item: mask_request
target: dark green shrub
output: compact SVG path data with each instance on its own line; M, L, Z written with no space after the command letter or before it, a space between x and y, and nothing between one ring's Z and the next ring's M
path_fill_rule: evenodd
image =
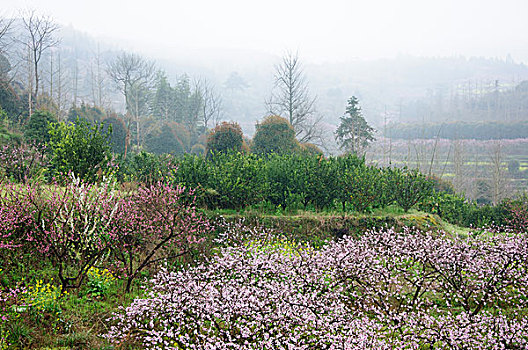
M290 206L297 202L306 203L305 197L302 189L304 182L304 172L301 172L302 168L299 164L300 158L292 154L286 155L271 154L267 159L265 163L266 180L268 183L268 191L267 196L273 205L285 208Z
M26 140L32 142L40 144L46 144L50 139L48 124L57 122L57 120L51 113L43 111L35 111L32 115L27 124L24 132L24 136Z
M476 204L467 200L462 196L445 192L435 192L435 193L421 201L419 204L419 209L432 214L437 214L443 219L453 224L464 225L468 222L469 218L479 208Z
M243 152L243 135L242 130L239 124L235 122L223 122L217 126L207 135L207 142L206 151L208 155L212 153L231 152Z
M66 174L71 171L77 176L86 181L91 182L95 181L99 176L105 174L110 170L109 165L111 159L110 140L110 133L103 133L103 126L99 124L90 125L87 121L78 118L75 124L55 123L50 125L49 133L50 137L49 143L49 150L51 154L50 162L52 173L56 175Z
M275 153L280 154L297 152L300 148L300 147L295 137L295 132L293 127L286 119L279 116L269 116L261 123L256 125L256 130L255 135L252 141L252 145L251 152L259 154L268 154Z
M211 203L207 203L209 207L233 209L240 209L245 207L262 201L266 192L266 184L262 165L263 159L255 155L243 155L239 153L229 152L231 153L224 153L212 154L209 164L209 173L208 190L213 190L218 194Z
M67 120L72 123L76 122L77 118L85 120L92 124L101 122L105 117L105 112L100 108L95 106L91 106L87 105L83 102L80 107L71 107L68 113Z
M111 142L112 151L115 153L124 153L127 134L126 126L124 121L116 115L112 115L102 120L103 128L103 132L107 133L111 131L110 144Z
M118 165L118 173L117 171L118 180L122 182L137 182L149 185L152 185L158 182L163 182L171 178L173 174L174 164L172 157L168 155L158 155L142 151L135 154L130 154L125 158L120 155L117 157L116 162Z
M181 139L178 136L173 124L169 123L161 123L154 127L145 137L144 147L147 152L158 154L181 154L185 152L185 146Z
M211 175L210 169L211 163L206 161L205 157L188 154L185 154L173 160L175 161L174 166L176 169L173 179L174 182L194 189L199 192L197 195L200 204L205 205L203 198L204 189L210 188L209 182Z
M401 169L395 168L389 173L388 189L393 196L395 202L403 208L406 213L407 211L420 201L431 195L433 188L432 182L426 178L426 176L422 174L416 169L410 170L406 168Z
M363 165L350 168L346 170L343 175L348 183L345 186L346 193L348 197L348 201L357 212L366 212L374 206L378 197L383 192L382 183L382 174L378 168L370 166Z

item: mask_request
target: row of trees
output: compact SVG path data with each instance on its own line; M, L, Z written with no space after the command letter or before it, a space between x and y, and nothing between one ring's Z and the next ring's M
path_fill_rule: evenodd
M385 137L389 137L395 139L405 139L409 140L418 139L427 139L442 138L455 140L460 139L492 140L515 139L528 138L528 121L506 122L458 122L411 124L392 123L386 126Z
M211 123L217 123L221 115L221 98L212 83L205 79L192 79L185 75L178 78L176 84L172 86L164 72L156 66L154 62L132 53L122 52L116 55L109 53L102 54L98 51L87 67L92 93L90 100L95 108L102 110L105 116L100 119L111 116L121 120L125 126L126 136L124 143L125 155L132 144L140 150L148 134L154 130L164 128L162 124L170 122L179 123L178 127L191 135L191 142L196 143L205 132ZM70 47L60 49L59 27L51 18L40 15L33 11L21 13L21 18L10 20L0 17L0 107L5 110L9 124L9 129L17 131L24 128L36 110L44 110L51 113L60 121L71 120L71 111L84 104L84 96L79 96L80 72L77 55L67 73L63 57L61 61L61 52L65 50L68 57L72 55ZM117 98L116 90L124 97L124 103L111 103ZM124 112L120 117L111 110L124 105ZM67 94L68 85L72 85L73 93ZM179 143L186 144L186 140L179 140ZM113 91L108 90L110 85L114 87ZM186 146L184 150L189 150L190 146Z
M262 122L256 124L256 131L252 140L247 142L244 140L240 126L234 122L225 122L219 125L209 133L207 141L207 152L222 152L228 150L244 152L251 148L252 153L263 154L278 153L276 154L293 153L301 151L306 153L319 154L324 153L314 144L302 140L306 140L287 119L276 115L267 116ZM335 134L336 139L341 148L345 153L363 156L369 144L375 140L374 135L375 130L367 123L362 114L358 99L354 96L349 99L346 111Z
M165 152L189 152L195 144L205 145L205 136L210 125L217 125L222 115L222 99L211 82L206 79L192 79L184 74L172 85L165 73L152 61L133 53L124 52L106 57L99 50L89 66L92 95L92 108L101 110L102 115L97 116L98 121L109 119L120 128L124 125L124 140L114 140L114 149L118 149L126 155L132 145L135 151L146 149L158 153ZM25 127L35 110L45 110L54 115L58 121L74 120L78 108L85 109L86 105L77 93L79 81L79 68L75 62L71 78L75 93L69 96L70 106L66 108L63 64L61 58L59 27L51 18L39 15L32 10L21 14L22 20L0 20L0 54L2 66L0 105L6 111L12 127ZM270 114L284 116L293 129L295 138L302 144L307 143L323 146L325 135L321 124L322 116L316 109L317 97L311 96L303 69L297 54L287 53L275 68L274 87L270 97L265 103ZM344 151L361 155L372 138L373 129L368 126L361 114L357 99L352 99L347 108L347 121L337 130L336 137ZM108 91L110 82L123 99L124 114L118 115L111 111L112 104L108 104L107 100L117 98ZM174 148L162 147L164 137L173 138L165 144Z
M172 122L181 124L191 136L196 143L198 136L206 132L210 122L218 123L221 113L221 97L215 90L213 85L205 79L199 79L192 82L188 76L181 77L175 86L171 86L165 73L156 69L154 63L145 59L138 55L123 52L114 59L108 66L108 74L124 97L126 110L125 119L127 130L127 139L130 139L131 127L135 127L136 148L141 149L145 136L150 131L148 127L161 123ZM141 131L144 126L147 131Z

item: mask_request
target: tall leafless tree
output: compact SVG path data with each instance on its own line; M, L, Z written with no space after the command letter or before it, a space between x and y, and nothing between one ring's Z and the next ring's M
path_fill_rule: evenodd
M140 145L140 117L139 98L138 94L142 91L151 87L154 83L156 75L156 71L154 63L143 58L136 54L123 52L116 57L107 67L107 73L116 85L125 98L125 103L127 118L127 135L125 147L125 158L126 156L130 139L130 128L131 120L135 119L136 123L137 141L138 148Z
M322 140L320 124L322 117L317 114L316 107L317 97L312 97L309 92L308 85L297 54L287 53L282 59L281 63L275 67L274 87L271 96L266 102L269 113L286 117L295 130L297 139L301 142L312 142L320 144Z
M488 155L491 166L491 179L492 201L495 204L500 203L499 202L506 197L508 189L508 179L506 178L503 164L504 160L504 156L502 146L502 140L492 141Z
M453 174L454 172L453 184L455 191L462 193L466 193L468 189L467 190L467 185L468 175L465 169L465 165L466 163L464 145L462 141L458 139L452 140L453 150Z
M12 67L7 57L4 56L10 43L9 33L13 22L13 20L0 17L0 84L5 84L8 80L8 74Z
M195 79L194 86L194 90L200 93L201 99L201 105L200 111L204 128L207 130L209 122L218 123L221 114L222 106L222 100L220 95L216 91L212 83L211 83L206 79Z
M39 64L45 52L52 47L58 45L59 41L54 35L59 28L50 17L38 15L33 9L22 15L23 25L28 37L23 39L22 43L27 47L28 53L30 55L29 60L32 64L32 74L34 81L34 91L31 91L35 97L38 95L40 78L39 71Z
M58 109L57 118L58 116L59 121L63 121L66 116L66 111L70 103L69 93L71 92L70 83L71 78L64 66L59 52L56 59L54 78L54 95L53 97Z
M102 68L101 56L99 46L98 44L97 50L91 62L90 61L91 91L93 104L103 108L106 103L105 94L105 87L106 77Z
M14 21L14 19L9 19L1 17L0 18L0 54L3 54L9 44L9 33L12 25Z

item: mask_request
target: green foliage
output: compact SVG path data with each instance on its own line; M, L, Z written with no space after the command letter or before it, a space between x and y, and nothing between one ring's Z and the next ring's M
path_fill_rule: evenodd
M19 96L11 84L0 76L0 109L4 110L10 122L14 123L18 123L22 122L27 115L27 103L23 102L28 101L22 97L24 96Z
M256 132L252 142L251 152L258 154L269 154L274 153L281 154L297 152L299 149L299 144L295 138L295 132L293 127L286 119L279 116L272 115L264 119L261 123L256 125Z
M242 130L239 124L235 122L223 122L217 126L207 135L207 154L225 152L243 152L243 135Z
M269 186L268 198L275 206L279 206L283 208L290 207L306 206L309 201L306 185L310 185L306 182L310 176L303 170L303 158L296 154L287 154L283 155L273 154L268 157L266 164L266 175Z
M103 131L103 125L99 124L90 125L87 121L78 118L75 124L58 123L50 124L49 134L50 136L49 147L51 155L50 163L53 174L65 174L71 171L77 176L86 181L91 182L96 180L99 175L109 172L109 163L111 159L110 142L110 134Z
M126 126L123 120L116 115L112 115L107 117L102 120L103 130L106 133L111 133L110 141L113 153L124 153L127 134Z
M87 272L87 288L86 292L94 297L103 297L107 295L111 286L116 279L108 269L102 269L95 267L91 267Z
M172 157L168 155L158 155L142 151L135 154L130 154L125 158L121 155L117 157L116 161L118 165L117 178L119 182L137 182L150 185L158 182L167 180L172 175L173 167Z
M75 123L77 118L86 120L91 123L95 123L100 122L105 118L105 112L100 108L96 106L91 106L87 105L83 102L80 107L71 107L68 112L67 121Z
M48 124L57 122L57 120L51 113L44 111L38 110L34 112L29 120L24 132L24 136L27 141L30 141L35 143L44 144L48 143L50 139Z
M265 175L262 171L262 166L263 159L255 155L244 155L233 152L212 153L208 160L202 157L187 155L177 160L175 181L182 184L198 190L198 198L202 205L211 208L239 209L260 202L264 197L266 184L264 180Z
M205 150L206 150L205 146L201 144L196 144L191 147L191 154L196 155L201 155L205 154Z
M406 212L420 201L428 197L432 192L433 187L431 181L427 179L425 175L421 174L417 169L410 170L406 168L401 169L395 168L390 171L389 176L388 189L393 196L396 203L402 207Z
M177 170L174 181L199 190L198 196L202 205L212 209L238 209L265 201L277 208L292 210L301 209L332 209L340 205L343 211L352 210L359 212L366 212L378 208L384 208L396 201L406 211L432 193L432 183L423 175L415 171L398 169L380 168L365 165L364 159L352 155L334 158L325 158L321 155L306 155L295 153L282 155L273 153L264 157L254 154L247 155L232 153L215 153L209 158L187 155L175 160Z
M214 154L212 161L212 167L209 179L208 187L214 189L218 194L217 199L208 205L218 208L239 209L260 202L263 198L265 191L264 173L261 171L263 159L255 155L243 156L239 153L230 152L226 153Z
M318 147L315 145L311 143L302 143L300 144L301 150L301 152L306 154L313 155L323 155L323 151Z
M435 192L432 196L422 201L419 205L419 209L433 214L437 214L445 220L451 223L465 226L465 224L468 220L468 216L479 207L477 205L466 200L466 199L459 195L442 192Z
M384 195L383 180L382 172L376 167L364 165L350 168L345 171L344 176L347 181L345 187L349 202L354 210L360 212L365 212L372 208L378 199Z
M445 192L436 192L431 195L420 202L418 206L419 209L430 213L439 215L443 219L451 223L461 226L467 227L504 226L508 225L511 215L509 208L510 201L502 202L494 206L488 204L484 205L480 205L466 199L462 196L457 194L452 194Z
M6 112L2 109L1 104L0 106L0 145L5 144L9 144L16 143L20 142L21 136L16 133L9 130L9 126L11 122Z
M186 148L182 140L178 137L176 123L172 124L172 123L165 122L157 125L148 133L145 139L144 146L146 151L157 154L162 154L166 153L171 154L181 154L185 152Z
M354 95L348 100L348 104L346 108L345 115L340 118L340 124L335 133L336 139L341 149L348 153L359 155L363 155L368 144L375 140L374 135L375 130L370 126L368 124L362 114L358 99Z

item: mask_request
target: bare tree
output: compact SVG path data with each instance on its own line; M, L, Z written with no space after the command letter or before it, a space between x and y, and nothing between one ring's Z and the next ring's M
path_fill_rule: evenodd
M465 169L465 165L466 161L465 157L464 144L458 138L452 142L453 148L453 168L454 176L453 183L454 189L458 192L467 193L467 181L468 175Z
M194 83L194 90L199 92L201 99L201 105L200 111L204 128L207 130L209 122L211 121L215 124L218 124L222 108L222 100L220 95L216 91L213 85L206 79L197 79Z
M506 197L508 188L508 181L505 176L504 166L503 168L504 157L502 147L502 140L498 140L492 142L489 152L489 158L491 165L492 174L491 178L492 202L495 204L499 203L502 199Z
M23 39L23 43L27 48L30 56L29 59L32 64L32 74L34 81L34 91L31 91L35 97L38 95L40 78L39 73L39 66L43 53L47 51L50 48L58 45L59 40L54 37L54 33L59 29L58 25L53 22L49 17L37 15L33 9L22 16L24 29L27 31L27 39Z
M98 44L96 55L95 53L93 59L90 63L91 86L92 98L93 104L102 107L106 104L105 95L105 87L106 77L103 72L100 52Z
M54 98L58 108L58 116L59 121L63 121L66 116L66 110L69 104L69 100L68 95L70 91L69 85L70 78L67 73L69 73L64 68L62 62L60 53L57 54L57 59L54 88L55 95Z
M9 40L8 39L11 27L13 23L14 19L8 19L1 17L0 18L0 54L3 54L9 44Z
M141 112L140 103L141 100L139 95L144 91L151 88L155 80L156 72L154 63L147 60L138 55L124 52L119 55L108 65L107 72L109 76L117 86L121 93L124 95L127 118L127 135L125 147L125 157L126 157L128 146L130 139L130 128L131 120L135 119L136 123L137 141L138 148L140 145L140 116Z
M321 143L322 139L321 129L319 126L322 117L317 114L315 106L318 98L310 96L308 85L298 58L298 54L287 53L282 59L281 63L275 67L275 77L274 88L270 98L266 102L268 110L271 114L280 115L286 117L295 130L297 139L301 142L310 142Z
M9 44L8 38L10 29L13 22L12 18L11 20L0 17L0 85L4 86L3 85L7 83L9 79L8 74L11 70L11 65L8 58L4 56L4 54Z

